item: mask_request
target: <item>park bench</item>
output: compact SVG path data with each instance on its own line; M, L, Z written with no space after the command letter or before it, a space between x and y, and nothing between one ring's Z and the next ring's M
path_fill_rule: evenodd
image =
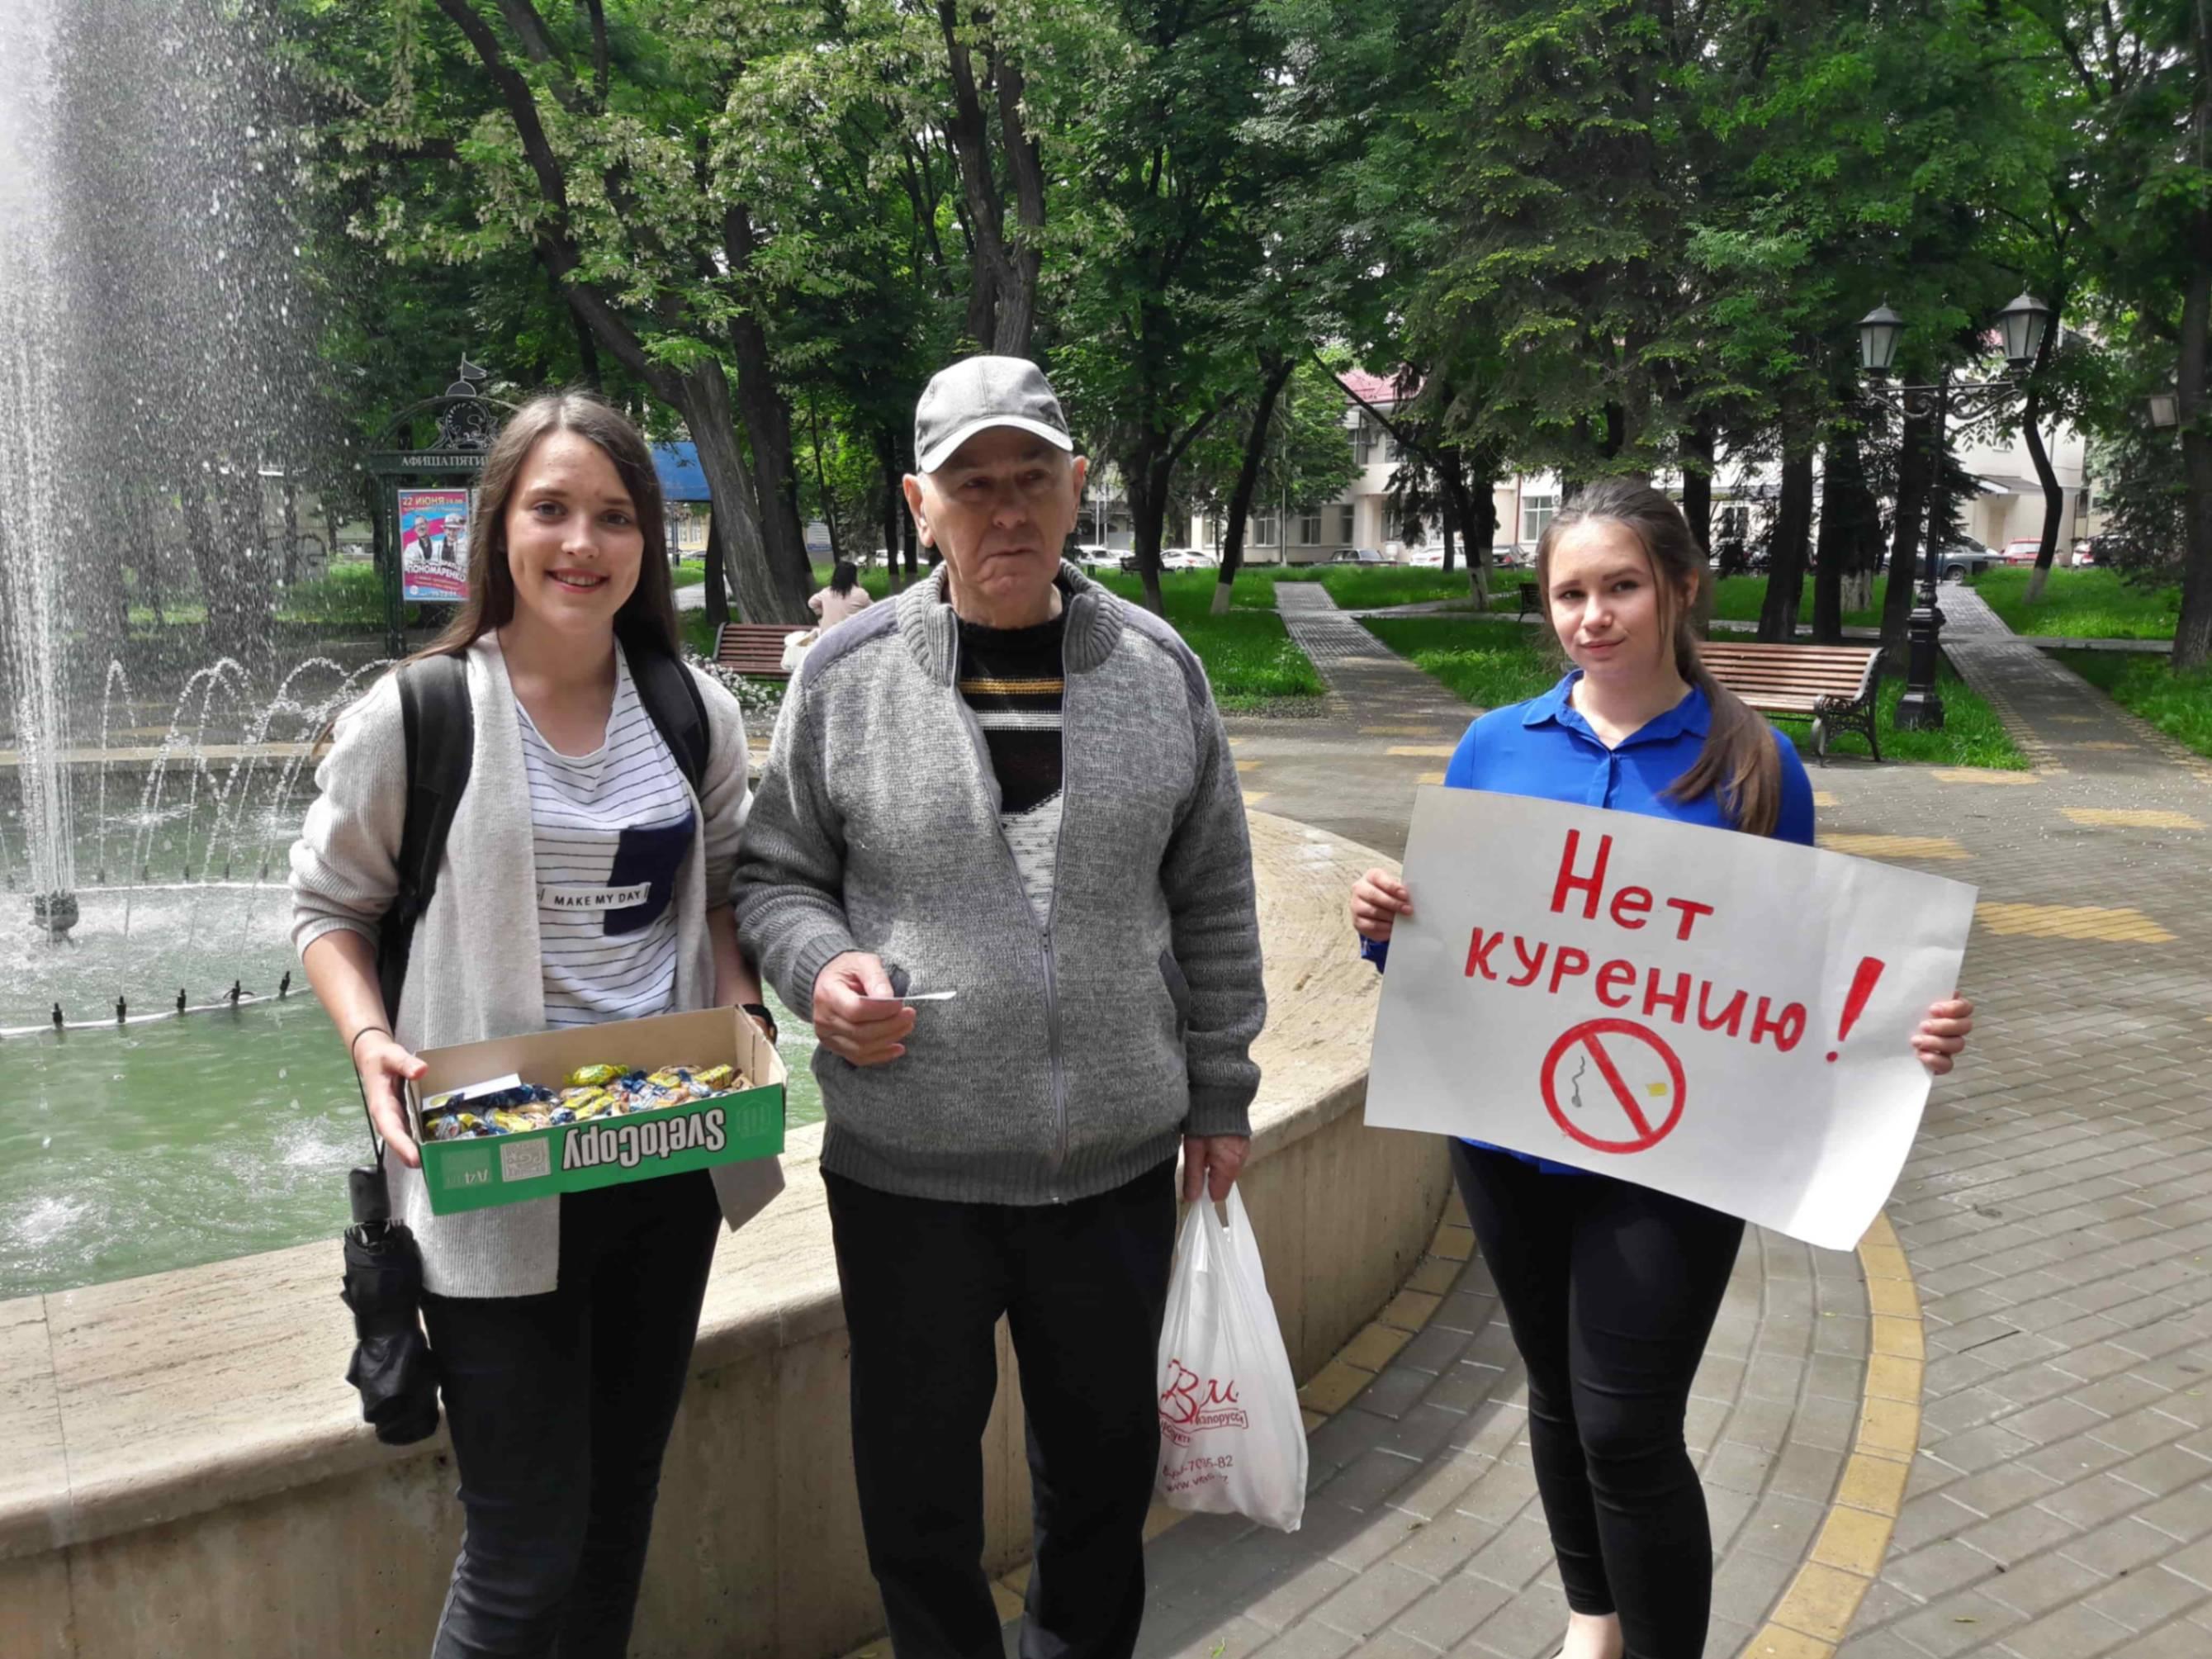
M1699 655L1711 676L1763 715L1782 718L1810 718L1816 755L1825 765L1830 737L1838 730L1861 732L1867 738L1877 763L1881 760L1875 723L1875 699L1881 651L1875 647L1841 647L1707 641L1698 643Z
M801 625L728 623L718 629L715 654L716 663L749 678L783 680L790 677L781 662L785 645L790 635L808 631Z

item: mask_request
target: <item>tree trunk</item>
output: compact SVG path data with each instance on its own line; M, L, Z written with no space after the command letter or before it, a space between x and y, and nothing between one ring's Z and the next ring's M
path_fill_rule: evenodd
M748 316L732 325L731 331L738 361L736 398L751 455L764 551L772 569L793 574L803 598L812 590L812 568L798 511L797 481L790 410L774 379L763 331Z
M1044 224L1044 187L1042 159L1037 140L1027 131L1023 105L1024 82L1019 66L994 55L994 77L997 85L1002 146L1014 192L1018 232L1010 239L1001 226L1000 237L1008 269L1000 278L998 316L993 337L996 354L1025 358L1030 355L1042 258L1041 233Z
M2182 600L2170 661L2177 674L2198 668L2212 659L2212 408L2208 408L2208 332L2212 331L2212 210L2199 210L2195 222L2195 261L2184 302L2178 380L2185 485L2185 549ZM2199 133L2212 119L2203 105L2212 100L2212 90L2199 86ZM2200 41L2199 51L2212 56L2212 41Z
M2026 593L2026 602L2033 605L2042 599L2055 557L2059 529L2063 519L2064 497L2038 426L2042 407L2041 386L2031 377L2023 414L2022 434L2044 495L2045 510L2036 562ZM2059 332L2058 319L2067 302L2063 290L2053 295L2053 313L2046 320L2046 331L2037 351L2033 369L2039 372L2048 364L2056 348Z
M1802 596L1814 496L1814 457L1808 446L1801 454L1785 453L1782 470L1781 493L1766 589L1756 636L1762 641L1788 642L1794 641Z
M1458 526L1456 510L1452 496L1447 492L1443 495L1438 514L1443 545L1442 570L1448 574L1455 569Z
M1814 640L1824 644L1842 643L1844 614L1854 607L1848 588L1865 562L1866 550L1879 533L1878 509L1866 480L1860 434L1856 427L1846 427L1832 434L1827 447L1822 487L1815 590Z
M1491 594L1490 551L1497 529L1492 486L1497 465L1492 450L1477 448L1471 465L1467 447L1455 444L1439 449L1435 466L1443 494L1447 513L1456 518L1466 548L1466 564L1470 592L1480 609L1487 611Z
M2039 395L2032 391L2027 398L2023 431L2026 445L2044 495L2045 511L2037 560L2026 592L2026 602L2031 605L2041 600L2054 561L2064 507L2064 495L2036 423L2039 412Z
M1711 550L1711 483L1717 434L1709 422L1700 421L1685 435L1680 470L1683 481L1681 507L1701 560L1699 590L1692 611L1692 628L1698 638L1709 638L1717 598L1716 574Z
M704 556L705 611L709 622L718 629L731 621L729 603L728 562L720 529L720 518L710 508Z
M818 496L822 506L833 565L844 558L835 509L823 462L821 433L815 400L811 392L808 398L808 415Z
M757 515L761 497L738 444L731 407L731 389L721 363L709 361L684 374L669 387L692 435L709 489L713 516L726 538L726 556L734 572L738 607L746 621L804 623L811 574L800 545L796 556L772 562Z
M1164 604L1160 586L1160 559L1174 457L1166 442L1148 430L1140 436L1127 458L1126 471L1127 497L1132 521L1133 544L1146 607L1164 616Z
M1232 604L1234 580L1243 563L1247 520L1256 490L1268 440L1273 407L1296 363L1285 355L1264 349L1259 356L1261 375L1259 397L1244 444L1238 473L1230 500L1211 614L1226 615Z
M1934 422L1931 416L1907 416L1903 423L1898 461L1898 489L1881 620L1881 642L1888 665L1901 667L1921 553L1922 531L1936 460Z
M944 126L960 172L965 219L973 244L966 331L977 343L1001 355L1028 356L1034 324L1044 208L1042 167L1036 140L1026 131L1022 106L1024 83L1019 68L986 46L987 73L995 95L1001 145L1015 195L1015 213L1024 234L1010 240L989 143L989 125L975 70L974 52L961 38L957 0L939 0L937 13L945 45L952 107ZM970 12L975 21L988 22L988 13L980 6Z
M895 437L888 429L878 427L873 434L873 445L878 462L883 491L882 529L884 555L894 589L901 585L902 525L908 516L902 489L902 473L898 465ZM906 562L906 576L910 579L913 574L911 558Z

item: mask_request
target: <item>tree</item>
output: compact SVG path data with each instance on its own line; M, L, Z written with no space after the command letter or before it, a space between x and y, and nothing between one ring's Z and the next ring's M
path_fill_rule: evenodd
M1176 466L1245 387L1247 353L1235 332L1236 300L1263 265L1260 240L1274 160L1267 133L1249 126L1280 45L1255 11L1237 8L1194 13L1176 0L1128 0L1119 9L1127 59L1094 88L1091 110L1063 138L1076 184L1072 210L1059 219L1068 252L1061 338L1051 355L1080 425L1106 437L1125 483L1146 604L1159 609L1158 560Z
M2180 406L2179 443L2182 599L2170 661L2177 673L2212 661L2212 8L2193 0L2019 0L2027 41L2047 52L2066 95L2060 107L2069 126L2082 134L2079 219L2101 319L2115 338L2160 343L2168 354ZM2155 514L2136 520L2146 530Z
M532 0L501 0L495 17L470 0L400 0L375 14L297 0L321 33L350 32L353 54L332 56L353 77L343 88L358 113L329 129L331 161L339 178L370 177L379 187L374 210L356 216L355 231L404 263L434 263L526 248L544 268L595 344L681 415L698 450L748 616L799 619L811 577L798 521L789 408L774 374L763 298L772 291L769 240L744 197L726 190L708 118L727 104L752 52L809 18L756 0L589 0L569 11L544 12Z

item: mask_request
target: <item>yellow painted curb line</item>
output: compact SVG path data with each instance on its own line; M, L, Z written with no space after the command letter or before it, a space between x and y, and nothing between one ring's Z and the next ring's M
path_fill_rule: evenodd
M1455 1185L1430 1246L1389 1303L1297 1391L1308 1436L1350 1403L1401 1348L1428 1324L1474 1253L1474 1237L1462 1200ZM991 1590L1005 1627L1018 1624L1023 1613L1030 1566L1025 1563L994 1583ZM1147 1544L1186 1519L1189 1513L1155 1501L1147 1516L1144 1536ZM853 1650L845 1659L893 1659L888 1638L878 1638Z
M1869 1230L1857 1251L1869 1304L1870 1348L1856 1443L1812 1550L1768 1620L1747 1643L1740 1659L1831 1659L1878 1573L1902 1505L1919 1435L1924 1357L1923 1320L1911 1270L1886 1212Z

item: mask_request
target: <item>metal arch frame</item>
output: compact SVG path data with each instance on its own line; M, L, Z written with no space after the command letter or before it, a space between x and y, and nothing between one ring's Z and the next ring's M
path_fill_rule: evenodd
M434 412L439 416L439 441L428 448L371 450L363 459L363 467L377 482L373 525L374 556L386 591L386 654L396 658L404 653L404 605L398 537L396 483L402 478L431 483L467 483L481 472L486 453L501 422L514 412L514 404L478 393L473 382L484 374L464 360L460 377L440 395L422 399L394 413L379 436L387 445L418 417ZM455 417L469 416L465 424Z
M1941 551L1938 528L1948 517L1948 502L1942 484L1942 459L1948 455L1948 424L1953 411L1984 415L2026 393L2027 372L2024 367L1993 379L1967 380L1946 372L1933 384L1891 386L1881 374L1863 374L1861 389L1866 396L1910 419L1935 419L1936 464L1930 477L1924 530L1924 552L1915 605L1908 621L1907 684L1897 710L1896 723L1900 729L1942 729L1945 712L1937 685L1941 653L1940 636L1945 618L1938 603Z

